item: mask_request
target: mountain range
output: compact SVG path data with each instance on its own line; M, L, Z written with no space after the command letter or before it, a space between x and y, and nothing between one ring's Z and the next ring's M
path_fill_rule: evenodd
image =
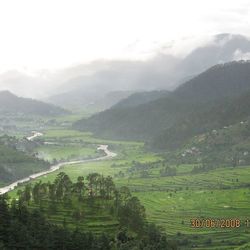
M109 91L148 91L164 89L168 90L172 90L183 83L197 75L208 68L221 63L250 58L250 40L246 37L240 35L224 34L220 34L215 36L208 42L195 48L189 53L183 57L179 57L168 54L158 53L152 58L146 61L116 61L104 62L104 65L99 67L98 71L88 75L79 75L66 81L63 85L64 93L55 96L51 96L48 100L57 105L61 105L60 98L67 103L73 103L79 107L85 107L87 99L93 106L100 106L99 102L100 96L104 98ZM67 92L68 86L71 86L71 90ZM109 106L104 106L103 110Z
M91 131L103 137L108 138L135 140L140 140L148 142L153 148L164 150L178 147L187 141L193 136L214 129L220 128L248 118L250 115L249 107L250 87L250 62L246 61L240 61L216 65L207 70L180 86L175 90L155 100L150 100L145 103L136 105L131 105L131 98L124 101L103 112L94 115L88 119L84 119L77 122L74 127L78 129Z
M219 34L208 39L204 42L194 44L192 49L183 54L175 54L169 50L159 48L154 55L146 60L101 60L77 65L52 71L48 70L43 70L36 72L32 72L17 70L0 73L0 90L7 89L19 96L28 97L34 97L46 102L72 109L86 109L103 110L115 104L121 99L126 97L126 92L131 92L159 90L163 89L168 90L172 90L183 83L210 67L217 64L238 60L250 58L250 39L242 35L226 34ZM118 98L108 97L115 92Z

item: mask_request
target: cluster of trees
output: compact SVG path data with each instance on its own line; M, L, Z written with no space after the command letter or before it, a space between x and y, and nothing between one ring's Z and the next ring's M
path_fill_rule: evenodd
M0 249L12 250L17 249L23 249L27 250L36 249L80 249L88 249L92 250L97 249L110 249L109 244L109 238L104 235L99 238L90 233L79 232L77 229L72 232L65 228L50 224L46 220L41 211L37 210L31 211L23 204L14 200L12 202L10 207L8 204L7 198L3 196L0 196Z
M80 202L85 202L85 205L90 206L90 208L94 205L96 200L106 201L105 204L109 206L109 211L119 222L120 226L125 227L132 231L139 233L142 231L145 225L145 209L141 204L137 197L133 197L127 187L116 188L111 176L105 177L97 173L92 173L87 176L86 179L82 176L78 177L76 182L72 182L68 175L61 171L57 176L53 183L47 183L37 182L32 186L27 184L22 192L22 190L18 190L19 202L23 204L29 205L30 201L40 205L45 199L49 204L49 210L52 214L57 212L57 204L62 204L73 211L72 215L76 220L81 218L79 207L75 208L72 201L76 199Z
M165 164L161 161L151 162L142 163L142 162L133 161L131 167L127 169L127 173L131 176L131 175L135 175L137 174L139 178L148 178L150 175L150 170L162 166L162 164ZM120 177L119 175L118 177Z
M154 162L149 162L143 163L135 161L134 160L131 164L133 165L131 167L127 169L127 174L131 177L133 176L138 178L149 178L151 173L151 170L156 168L158 169L160 168L159 172L159 176L163 177L168 176L174 176L177 174L177 170L176 167L172 167L166 164L168 164L167 158L166 160L161 160ZM121 171L120 171L114 176L120 178L121 178L125 177L125 173ZM175 163L176 163L176 161L172 162Z
M19 249L29 250L33 249L50 250L56 250L60 249L69 250L121 250L138 249L161 250L172 250L177 249L176 244L167 240L166 235L162 234L154 225L146 225L143 236L133 236L125 229L119 229L115 237L102 234L101 236L97 236L90 232L81 232L77 229L71 231L68 229L51 224L46 220L41 211L37 210L31 211L19 201L13 200L10 206L7 196L0 196L0 249L10 250Z
M19 199L28 202L32 199L35 203L39 203L43 199L48 199L52 201L69 201L75 195L77 195L79 201L83 201L84 198L94 198L96 197L106 199L112 199L114 195L116 189L111 176L104 177L104 176L97 173L92 173L87 176L86 179L82 176L78 177L75 183L70 179L68 175L61 171L57 176L53 183L49 182L48 183L36 182L33 187L30 185L26 185L24 191L19 190Z
M164 168L160 169L160 175L161 177L170 176L175 176L177 173L177 171L175 167L165 166Z
M19 199L10 201L6 195L0 196L0 249L45 249L67 249L112 250L145 249L154 250L177 249L176 243L168 240L165 234L160 232L156 226L146 222L145 211L137 197L133 197L127 187L116 188L111 177L107 177L94 173L90 174L85 178L80 176L74 184L65 173L60 172L53 183L44 183L38 182L34 186L26 185L23 191L18 191ZM78 198L80 202L85 202L91 206L92 203L88 203L89 200L103 199L108 201L110 205L112 215L118 219L119 223L116 233L111 235L103 234L98 236L90 232L84 232L78 228L77 221L73 230L62 223L62 226L55 225L47 220L43 209L39 209L29 206L29 203L41 203L44 199L55 205L59 203L67 204L71 208L70 200Z

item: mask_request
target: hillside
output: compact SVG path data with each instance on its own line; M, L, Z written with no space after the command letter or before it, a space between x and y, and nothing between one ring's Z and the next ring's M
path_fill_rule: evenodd
M29 114L45 116L66 114L69 112L57 106L56 106L32 99L19 97L15 95L8 91L1 91L0 94L0 112L3 113L18 113Z
M228 110L223 119L230 113L230 101L232 106L234 105L232 98L236 98L250 90L250 62L233 62L215 66L204 72L198 76L187 82L165 97L133 107L122 107L118 104L110 109L95 115L86 120L81 120L74 125L74 127L81 130L92 131L100 136L121 139L128 139L150 141L160 135L164 131L175 127L177 123L184 119L188 120L191 116L190 123L192 127L193 118L199 121L204 112L209 114L211 125L214 119L218 119L218 117L212 117L218 107L220 108L222 113L224 105L228 105ZM161 147L167 146L163 144ZM245 103L246 107L249 104Z
M75 249L82 250L86 249L93 250L122 250L130 248L137 249L166 249L173 250L177 249L176 242L171 242L166 239L166 234L161 232L155 225L147 223L145 209L137 197L133 196L128 188L124 186L120 188L116 187L111 176L105 177L97 173L92 173L85 177L81 176L77 177L77 181L73 182L67 174L60 172L56 177L53 182L42 183L42 181L27 185L23 189L18 191L18 199L12 199L10 207L8 206L6 197L0 195L0 229L1 233L0 242L1 249L13 249L13 245L25 249L63 249L68 250Z
M196 107L193 104L174 97L172 95L166 98L162 98L141 105L121 108L115 106L110 109L94 115L88 119L84 119L77 122L72 126L75 128L84 131L90 131L100 136L107 138L131 140L146 140L156 135L165 128L169 127L184 113Z
M227 97L235 97L245 93L246 90L250 90L250 61L240 61L238 62L231 62L229 63L216 65L211 68L188 81L184 84L177 88L174 94L179 97L189 100L194 100L200 102L208 101L208 102L216 100Z
M226 126L230 126L236 123L247 120L250 116L250 90L245 94L243 94L236 98L226 98L216 103L210 108L206 109L201 112L190 113L189 115L182 117L171 127L167 129L160 133L160 135L153 139L151 143L151 147L154 148L155 147L159 149L172 148L177 148L182 145L194 136L216 129L222 128Z
M140 92L132 94L128 97L122 100L115 105L115 108L122 108L133 107L150 102L156 100L160 98L166 97L169 93L169 91L165 90L157 90L159 91L154 91Z
M186 144L180 152L184 161L189 162L194 162L201 163L203 167L197 168L195 172L207 171L217 167L223 167L221 166L230 167L245 166L250 164L250 154L249 156L250 148L250 127L249 125L250 119L233 124L235 125L224 126L224 127L220 129L214 129L202 134L195 136L190 140ZM193 152L192 147L196 153Z
M27 154L23 152L17 150L16 147L18 140L12 137L3 136L0 139L0 186L10 183L17 180L28 176L32 174L49 168L49 164L47 162L38 159L33 156Z

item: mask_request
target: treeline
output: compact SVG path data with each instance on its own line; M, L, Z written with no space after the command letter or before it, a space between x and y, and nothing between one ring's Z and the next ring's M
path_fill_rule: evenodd
M158 173L154 170L154 174L152 173L154 169L159 169L158 174L159 172L159 177L173 176L177 175L177 168L172 166L172 167L167 164L169 163L165 160L158 160L160 161L152 162L145 162L145 163L134 161L131 162L131 167L127 169L126 170L126 174L131 178L149 178L153 176ZM114 175L118 178L123 178L126 176L124 172L120 171Z

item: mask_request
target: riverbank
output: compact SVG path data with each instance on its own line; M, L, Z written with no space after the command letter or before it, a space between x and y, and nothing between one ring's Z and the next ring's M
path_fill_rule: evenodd
M8 192L12 190L20 184L33 180L37 178L48 174L58 170L62 167L68 165L80 164L85 163L110 159L116 157L117 154L108 150L108 145L99 145L96 150L102 150L105 154L105 156L97 157L97 158L81 160L73 161L68 161L59 163L51 166L50 169L37 173L30 175L27 177L16 181L8 185L1 188L0 189L0 194L3 194ZM35 139L35 138L43 135L43 134L39 132L33 131L33 135L29 137L26 138L31 141Z

